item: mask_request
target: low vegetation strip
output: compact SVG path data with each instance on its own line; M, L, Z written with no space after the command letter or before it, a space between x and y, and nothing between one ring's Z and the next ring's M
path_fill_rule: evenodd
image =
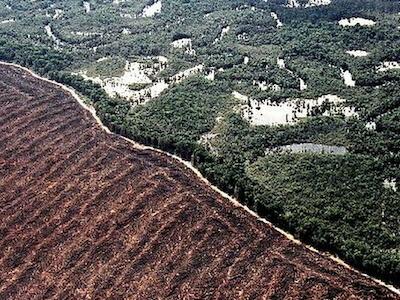
M397 295L373 281L291 241L275 230L225 199L199 179L183 165L160 153L136 148L125 140L102 130L91 114L80 106L70 94L54 85L36 78L18 68L0 65L0 221L0 299L96 298L103 299L251 299L398 299Z

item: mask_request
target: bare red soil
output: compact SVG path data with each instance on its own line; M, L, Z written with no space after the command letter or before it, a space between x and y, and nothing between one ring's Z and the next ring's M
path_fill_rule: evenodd
M399 299L397 295L369 279L334 262L326 257L294 243L266 224L261 222L214 191L183 165L163 154L145 150L139 150L123 139L103 131L90 114L79 105L71 95L54 85L33 77L21 69L0 64L0 299L257 299Z

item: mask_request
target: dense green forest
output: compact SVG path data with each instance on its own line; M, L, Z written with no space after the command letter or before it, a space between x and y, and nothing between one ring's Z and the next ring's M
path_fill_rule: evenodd
M400 2L383 0L333 0L329 5L290 8L285 0L162 0L161 10L146 16L146 10L158 1L151 0L129 1L94 0L86 1L22 1L0 0L0 60L15 62L72 87L91 100L103 122L116 132L140 142L177 154L190 161L211 181L259 213L303 240L323 250L329 250L364 271L394 283L400 283L400 128L400 67L385 68L385 62L400 63ZM161 93L150 99L146 93L137 101L108 93L105 78L117 78L130 68L125 62L135 63L148 70L144 80L128 84L130 91L139 92L158 82L169 85ZM307 108L307 115L289 123L268 124L268 110L281 108L298 99L303 99L294 116ZM345 155L315 152L295 153L275 150L281 146L302 143L347 147ZM354 16L374 22L367 26L340 26L340 21ZM325 100L313 107L317 98L335 95L341 106L333 113L336 103ZM186 77L182 72L200 65L200 69ZM168 59L154 71L158 56ZM244 108L253 110L253 119L247 117ZM353 77L349 82L344 79L345 70ZM191 42L180 47L173 45L186 40ZM267 110L261 118L264 123L257 123L257 116Z

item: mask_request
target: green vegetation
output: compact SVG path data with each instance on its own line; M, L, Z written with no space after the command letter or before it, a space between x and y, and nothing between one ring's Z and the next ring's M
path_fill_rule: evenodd
M103 61L98 61L94 63L88 64L90 65L86 68L87 70L87 75L93 77L99 76L102 77L114 77L121 76L123 73L125 65L125 59L124 59L120 57L115 57L117 58L108 58Z
M349 260L353 263L361 262L364 268L374 270L378 273L383 273L388 270L396 270L400 263L399 250L400 237L393 234L398 228L398 217L400 213L397 196L383 187L385 165L381 162L361 155L349 155L341 156L317 155L268 155L248 167L248 176L256 181L260 185L262 192L258 193L255 198L256 206L271 219L283 224L289 229L298 233L300 237L321 248L333 248L341 254L347 254ZM395 272L389 275L394 276Z
M173 152L178 151L180 155L189 159L194 150L198 146L197 142L202 134L209 132L215 125L219 113L226 111L233 105L231 97L226 96L224 87L208 81L205 79L196 77L172 88L157 101L150 101L148 105L136 107L130 111L126 117L126 127L132 137L136 140L149 144L155 145L159 148Z
M149 86L151 84L143 83L134 83L129 85L129 89L136 91L139 91Z
M357 267L394 283L400 282L400 191L383 185L385 181L400 182L400 70L377 72L377 67L384 61L400 61L400 3L396 1L374 0L333 0L331 5L296 9L284 7L285 0L260 1L256 0L163 0L161 14L145 18L140 16L143 9L150 2L146 0L115 3L91 0L91 11L86 13L81 1L22 1L0 0L0 21L14 19L16 22L0 23L0 60L16 62L51 78L71 86L91 100L104 123L117 133L190 159L211 181L262 215L270 219L302 239L320 248L334 252ZM119 97L110 97L100 86L70 73L85 70L89 76L112 77L121 75L126 61L146 63L150 67L160 55L168 58L167 67L150 79L170 81L172 75L202 63L206 72L215 71L215 81L207 80L201 72L179 83L173 83L158 97L140 106ZM321 108L313 110L312 116L290 126L253 126L242 117L241 107L248 103L233 98L232 91L237 91L254 99L281 103L294 98L315 99L328 93L347 99L346 106L354 107L359 116L324 116ZM350 153L341 156L314 154L270 154L267 150L278 146L304 142L346 146ZM350 17L362 17L378 22L373 26L340 27L337 21ZM172 41L190 37L195 54L171 46ZM345 86L340 70L350 70L356 83L355 87ZM55 36L62 43L58 46L45 32L45 25L50 25ZM364 57L352 57L347 50L364 50L370 54ZM270 12L275 12L284 25L278 28ZM131 90L140 90L149 86L139 83L130 85ZM285 58L286 69L277 65L277 58ZM308 89L299 90L299 78L306 82ZM264 82L269 86L263 90L258 87L257 82ZM374 122L377 128L366 128L367 122ZM230 28L221 39L222 29ZM61 15L54 17L57 9L62 10ZM270 85L278 85L280 89L271 89Z

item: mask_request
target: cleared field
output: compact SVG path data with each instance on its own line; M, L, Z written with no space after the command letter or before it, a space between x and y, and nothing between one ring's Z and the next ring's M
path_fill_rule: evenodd
M0 299L231 299L399 299L391 291L327 258L291 241L275 230L225 199L199 179L194 173L175 160L160 153L137 149L130 143L101 129L89 112L83 109L72 96L53 84L37 79L19 68L0 65Z

